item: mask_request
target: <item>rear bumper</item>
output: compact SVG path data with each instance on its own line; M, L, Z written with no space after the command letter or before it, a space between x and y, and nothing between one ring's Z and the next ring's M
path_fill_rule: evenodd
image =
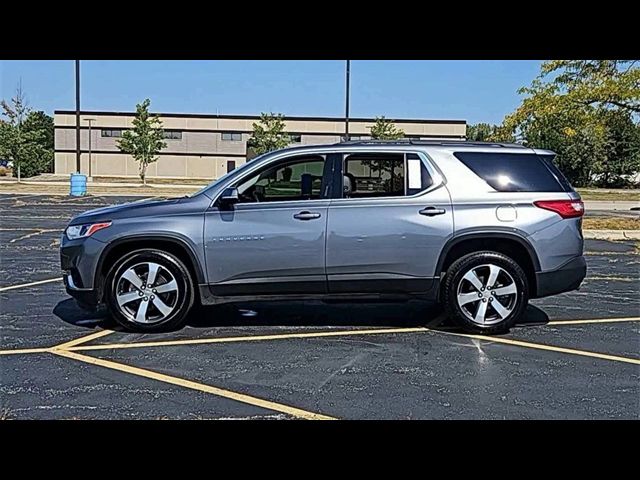
M571 260L556 270L544 272L536 272L536 279L537 289L535 298L539 298L557 294L578 289L586 275L587 270L586 261L583 255Z

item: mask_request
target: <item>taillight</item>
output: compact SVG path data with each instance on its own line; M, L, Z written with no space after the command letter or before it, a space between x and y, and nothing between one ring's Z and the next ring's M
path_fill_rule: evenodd
M535 201L534 204L536 207L552 211L558 214L564 219L569 218L581 217L584 213L584 203L580 200L552 200L548 201Z

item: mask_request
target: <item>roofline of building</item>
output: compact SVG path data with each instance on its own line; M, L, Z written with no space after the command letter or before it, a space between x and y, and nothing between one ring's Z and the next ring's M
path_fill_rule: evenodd
M245 120L259 120L260 116L254 115L206 114L184 113L165 113L153 112L151 114L166 118L170 117L177 118L197 118L220 119ZM467 124L466 120L411 119L395 118L388 118L386 119L395 122L422 124ZM322 121L341 122L346 119L343 117L318 117L296 116L284 116L283 119L293 121ZM134 117L136 112L99 111L81 110L80 115L120 116ZM349 118L350 122L374 122L376 118ZM54 115L58 114L63 115L75 115L75 110L55 110Z

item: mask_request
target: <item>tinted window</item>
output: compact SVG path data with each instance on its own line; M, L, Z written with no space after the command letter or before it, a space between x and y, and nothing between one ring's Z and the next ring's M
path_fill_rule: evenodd
M403 196L405 192L405 169L404 154L382 154L355 154L347 156L344 163L345 188L344 189L345 197L352 198L387 197Z
M456 152L454 155L476 174L496 190L503 192L557 192L564 191L561 185L540 157L535 154L517 154L493 152L489 153L477 152Z
M268 168L254 175L247 179L243 179L237 186L241 203L248 203L318 199L321 198L324 163L324 158L319 156L301 157L283 162Z
M545 164L551 171L562 186L567 192L574 191L573 187L564 175L558 168L553 161L556 155L540 155Z

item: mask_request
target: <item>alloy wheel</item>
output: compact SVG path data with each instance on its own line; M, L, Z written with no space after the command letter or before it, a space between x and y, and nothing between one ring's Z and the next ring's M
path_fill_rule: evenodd
M457 289L457 301L460 308L466 317L476 324L484 326L499 323L509 316L516 308L518 296L518 289L512 276L505 269L494 264L483 264L470 269L462 276Z
M140 324L151 324L163 321L174 311L178 302L179 288L175 278L169 270L158 263L152 262L143 262L131 266L120 275L117 281L115 291L116 300L121 313L132 322Z

